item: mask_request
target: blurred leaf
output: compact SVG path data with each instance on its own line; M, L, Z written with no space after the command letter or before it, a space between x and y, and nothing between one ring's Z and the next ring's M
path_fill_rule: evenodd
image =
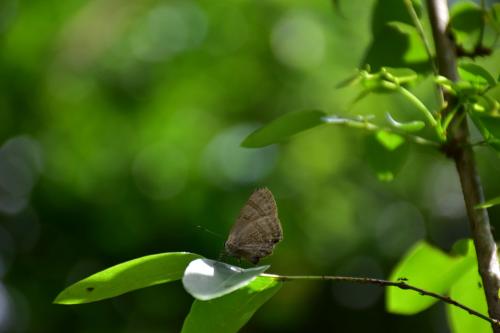
M195 300L185 321L182 329L182 333L231 333L236 332L249 320L256 310L271 298L281 287L282 283L274 279L266 277L258 277L245 287L223 297L207 301L203 301Z
M456 2L451 9L450 14L450 27L455 39L456 43L468 51L472 51L479 42L480 32L483 25L483 13L481 9L477 4L469 2Z
M197 299L202 300L209 300L223 296L244 287L254 280L259 275L269 268L269 265L245 269L235 266L229 265L225 263L208 259L196 259L189 264L184 273L182 281L187 292Z
M390 280L395 281L403 277L408 279L408 283L417 287L440 294L445 294L456 281L467 271L474 265L475 259L471 250L473 246L470 240L469 251L469 255L462 257L452 257L423 241L421 241L411 248L391 273ZM392 313L411 315L425 310L437 301L436 299L415 294L411 294L404 290L389 287L386 291L386 310Z
M493 3L490 10L490 17L492 22L491 22L497 31L500 30L500 3Z
M79 304L97 301L117 296L133 290L181 279L185 269L190 262L201 257L200 255L184 252L171 252L145 256L116 265L88 277L64 289L55 299L53 303L62 304Z
M487 307L484 291L481 283L481 279L478 273L477 265L472 265L469 269L462 273L458 281L454 283L450 290L450 297L487 316L488 316ZM468 333L472 332L477 333L487 333L491 332L491 325L487 322L470 314L455 306L447 304L446 306L449 320L453 333Z
M377 178L381 181L392 181L397 173L403 165L408 154L408 146L402 137L396 134L383 131L378 131L377 133L367 136L365 140L365 159L370 166L377 174Z
M472 249L470 248L472 244L470 240L471 239L464 238L466 239L461 239L455 242L452 246L450 253L453 256L466 256L469 252Z
M477 64L471 63L461 63L458 67L458 71L461 79L470 82L475 85L482 87L493 87L496 85L496 81L494 77L485 69Z
M468 113L469 114L474 123L478 128L484 139L491 147L500 152L500 117L497 117L485 115L475 112Z
M359 93L357 95L351 102L351 106L355 105L357 103L366 97L371 93L370 91L365 89L366 90L363 90Z
M249 135L241 144L243 147L252 148L262 147L276 143L305 130L324 124L323 118L327 115L324 112L315 110L303 111L288 113L280 117L258 129Z
M361 77L359 72L356 73L350 76L336 84L335 88L339 89L355 85L356 84L361 80Z
M406 132L415 132L419 131L425 127L425 123L423 121L417 120L406 122L404 123L396 121L391 115L390 113L386 113L386 116L391 125L396 128Z
M489 208L493 206L498 205L500 204L500 197L496 197L496 198L491 199L483 203L479 204L475 206L476 209L487 208Z
M368 48L360 68L367 64L375 71L385 66L396 67L408 67L420 72L430 71L430 67L427 53L423 44L418 34L414 28L406 7L403 1L383 0L378 0L372 12L372 41ZM417 5L415 8L418 12L421 7Z
M391 151L395 150L405 142L404 138L397 134L386 131L377 131L376 136L377 140L386 148Z

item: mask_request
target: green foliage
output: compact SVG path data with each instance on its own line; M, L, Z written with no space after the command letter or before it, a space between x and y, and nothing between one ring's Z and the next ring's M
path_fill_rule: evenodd
M303 111L288 113L265 126L251 133L241 144L244 147L252 148L261 147L280 142L289 137L298 133L325 123L324 118L327 115L321 111L311 110L313 111Z
M398 68L382 67L380 71L372 73L368 71L360 71L359 74L360 79L359 81L365 93L371 92L376 93L385 93L396 92L400 86L414 82L418 79L417 73L408 68Z
M365 159L375 172L379 180L384 181L392 181L397 173L403 165L406 160L408 153L408 145L405 141L404 138L399 135L385 131L379 131L372 135L368 135L365 140Z
M473 264L467 271L466 269L451 287L449 295L452 299L457 300L464 304L485 315L488 315L487 306L485 298L484 291L478 271L477 265ZM491 333L491 325L484 321L474 316L472 316L466 312L452 305L446 305L450 325L454 333L468 333L472 332L477 333Z
M469 82L475 87L479 89L489 89L495 87L497 83L495 79L487 70L480 66L474 63L464 62L459 64L458 68L458 72L461 79L465 81Z
M496 86L497 82L491 74L484 68L474 63L466 62L461 62L458 67L458 71L460 75L460 81L454 82L446 78L439 76L436 78L436 82L442 86L447 91L453 94L459 98L460 103L465 104L475 102L478 98L483 97L486 92Z
M500 151L500 117L496 116L492 116L486 115L479 113L470 113L471 117L475 124L478 128L487 144L488 144L493 148L498 151Z
M282 284L274 279L265 277L258 277L248 285L226 296L207 301L203 301L195 300L185 321L182 329L182 333L231 333L236 332L251 318L255 311L271 298L281 287Z
M390 280L395 281L402 278L407 279L408 283L423 289L432 291L438 294L446 294L462 275L469 271L474 264L475 260L472 242L469 240L469 253L465 256L460 256L452 257L423 241L414 245L402 259L394 269L390 276ZM409 315L418 313L426 309L438 300L428 297L423 297L417 294L409 294L404 290L393 288L386 289L386 307L389 312Z
M206 259L198 259L191 262L186 269L182 280L185 290L197 299L205 301L220 297L242 288L249 284L259 275L269 268L269 266L262 266L246 269L226 264L222 262Z
M500 204L500 197L497 197L486 201L483 203L476 206L477 209L485 208L489 208Z
M155 323L168 330L182 315L183 296L133 294L129 308L106 302L78 311L62 307L52 312L40 310L57 291L52 285L93 269L97 257L100 264L166 247L208 249L210 244L193 235L192 224L200 222L223 230L240 206L236 197L267 181L283 191L288 250L278 258L281 269L296 269L296 262L313 271L336 266L338 257L347 260L373 244L373 215L384 217L376 220L377 231L390 218L387 197L405 200L410 192L416 207L434 205L425 215L426 225L441 222L434 184L426 176L442 166L422 155L412 158L412 171L400 179L406 194L392 193L389 185L365 186L345 175L352 170L360 174L369 166L383 182L393 179L406 161L411 144L425 140L435 148L445 141L449 123L460 107L466 110L489 145L500 151L500 120L495 61L464 62L459 64L460 82L438 77L435 81L457 97L458 107L445 119L439 119L444 105L436 105L434 87L425 86L430 69L429 55L402 0L378 0L373 3L334 1L348 21L331 16L327 2L304 2L298 9L295 3L242 1L235 5L193 1L143 2L131 10L125 5L53 1L16 6L16 0L8 0L0 6L1 63L0 130L4 138L27 132L39 141L45 162L41 185L33 193L11 192L33 201L16 215L1 215L0 238L0 262L6 259L6 295L12 289L21 296L6 297L8 310L34 309L17 317L30 319L30 331L137 331L137 321L141 330L153 332ZM283 284L269 277L257 277L266 267L229 271L225 264L211 262L215 275L209 279L185 268L201 255L182 252L146 256L108 268L68 287L57 296L55 304L79 304L111 298L136 289L181 279L195 299L182 332L236 332ZM421 241L406 255L390 277L439 293L445 293L474 308L484 311L484 301L468 246L456 244L453 257ZM461 48L469 52L486 43L490 28L500 33L500 4L485 12L473 3L455 5L449 30ZM284 149L245 159L233 153L255 119L268 119L270 109L279 112L313 107L327 111L312 110L287 113L249 135L241 145L249 148L269 146L324 124L366 130L363 159L358 159L355 135L326 126L304 134ZM269 315L282 331L307 327L312 331L324 331L319 312L305 316L301 304L331 305L331 294L319 295L306 287L288 296L299 304L289 312L274 306ZM388 290L387 308L394 313L413 314L428 308L435 300L393 288ZM341 111L353 96L335 93L331 84L355 67L364 68L341 86L356 86L361 116L343 116ZM484 323L451 306L448 310L451 325L456 332L483 332ZM355 312L336 319L341 331L343 322L359 326L356 331L387 329L385 320L352 323L360 316ZM29 176L2 178L0 192L3 201L5 183L35 182ZM374 252L375 261L387 266L394 258ZM450 241L450 233L434 229L433 239ZM395 239L408 230L396 230L376 240ZM498 185L495 170L485 180L490 187ZM426 18L420 1L412 1L419 17ZM111 25L115 27L105 34L90 28ZM48 290L28 288L34 278ZM500 203L497 197L477 207L488 207ZM18 174L29 173L12 158ZM254 176L253 165L263 165L260 175ZM223 177L231 167L232 174L252 176ZM387 114L387 121L376 118ZM430 37L428 25L423 30Z
M497 33L500 33L500 3L494 3L491 7L490 11L488 13L488 17L489 21L494 28Z
M455 3L450 12L450 28L458 45L462 46L466 51L472 51L475 47L481 43L480 39L482 26L484 25L482 9L476 4L471 2L461 1Z
M53 303L62 304L79 304L93 302L117 296L134 290L181 279L185 269L192 260L202 257L200 255L184 252L176 252L151 255L131 260L114 266L92 275L64 289L55 299Z
M372 42L368 47L364 58L360 67L368 65L376 71L385 66L396 67L407 67L419 71L429 71L429 66L428 57L424 46L415 29L406 7L403 1L384 0L380 0L375 3L373 11L372 28L371 26ZM418 4L416 7L418 13L422 7ZM419 3L414 0L414 4Z

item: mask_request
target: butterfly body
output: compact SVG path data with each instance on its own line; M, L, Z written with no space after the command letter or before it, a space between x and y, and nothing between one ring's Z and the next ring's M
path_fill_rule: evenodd
M230 232L228 239L225 244L225 249L228 254L237 258L244 258L255 264L262 258L272 254L275 245L283 239L282 228L278 216L276 203L270 190L266 188L262 188L255 191L241 210L237 219Z

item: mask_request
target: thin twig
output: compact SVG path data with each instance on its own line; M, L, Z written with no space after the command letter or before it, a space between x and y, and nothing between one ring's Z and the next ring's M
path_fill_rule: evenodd
M430 44L425 34L425 32L416 12L411 0L404 0L408 12L418 33L421 40L423 44L429 59L429 62L435 75L439 75L438 69L433 59L433 56L431 50Z
M337 117L333 116L330 116L323 119L326 123L329 123L339 125L343 125L349 127L367 130L371 132L385 131L397 134L402 136L415 143L423 145L431 146L438 149L441 147L439 143L428 139L391 128L387 127L381 127L368 121Z
M361 277L335 276L293 276L270 274L261 274L261 276L275 279L281 281L306 280L318 280L335 281L348 282L362 284L376 285L384 287L396 287L403 290L411 290L416 292L423 296L427 296L435 298L444 302L462 309L472 315L487 321L493 325L500 327L500 321L489 317L473 309L454 300L448 296L442 295L419 288L406 283L405 281L392 281L380 279Z
M481 12L482 23L480 27L480 32L478 40L476 45L476 49L481 47L483 43L484 36L485 30L485 26L486 22L485 19L486 7L485 0L481 0L480 2Z

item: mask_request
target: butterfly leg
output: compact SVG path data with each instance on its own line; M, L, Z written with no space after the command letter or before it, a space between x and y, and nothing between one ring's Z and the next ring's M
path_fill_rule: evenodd
M249 261L253 263L255 265L257 265L260 259L259 257L255 256L250 258L249 257Z

